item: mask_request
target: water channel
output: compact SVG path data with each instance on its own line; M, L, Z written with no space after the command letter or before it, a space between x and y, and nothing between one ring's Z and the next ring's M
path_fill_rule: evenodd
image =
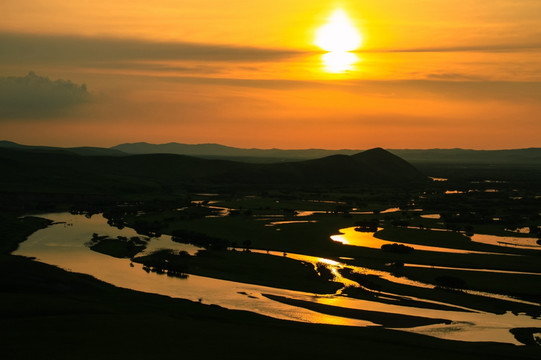
M121 230L108 225L107 220L100 215L89 217L64 213L53 213L38 215L56 222L47 228L37 231L21 244L15 254L34 257L39 261L58 266L70 271L88 274L119 287L198 301L208 304L215 304L229 309L246 310L277 318L305 322L347 325L352 326L377 326L371 322L323 314L271 300L261 294L268 294L341 307L453 320L451 324L441 324L419 327L405 330L449 339L469 341L495 341L519 344L508 329L519 327L541 327L541 321L522 314L515 315L510 313L498 315L476 311L448 311L416 308L350 298L337 294L319 295L191 275L186 280L143 271L140 264L133 264L127 259L119 259L92 251L85 244L89 242L93 233L112 237L123 236L130 237L139 235L132 229L126 228ZM146 253L161 249L183 250L193 254L199 249L195 246L173 242L169 236L164 235L149 241ZM321 262L331 265L334 274L339 276L336 269L347 265L332 260L313 257L300 254L287 254L293 259L314 263ZM424 287L429 285L420 283L404 278L396 278L389 273L361 268L353 268L358 272L371 273L398 282ZM347 283L349 280L338 277L337 280ZM283 256L280 252L268 256Z

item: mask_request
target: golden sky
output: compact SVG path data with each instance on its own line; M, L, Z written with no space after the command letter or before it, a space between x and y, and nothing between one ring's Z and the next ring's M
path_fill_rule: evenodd
M66 146L86 145L107 146L134 141L199 143L214 142L238 147L323 148L446 148L455 147L487 149L541 147L541 29L539 23L541 0L386 0L372 1L264 0L256 1L226 0L87 1L33 0L3 0L0 5L0 138L27 144ZM343 9L363 38L362 47L355 52L352 65L333 67L323 60L324 52L315 45L315 33L337 8Z

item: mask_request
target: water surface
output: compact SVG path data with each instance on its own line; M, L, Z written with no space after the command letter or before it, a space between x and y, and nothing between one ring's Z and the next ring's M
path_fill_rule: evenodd
M191 275L186 280L143 271L140 264L131 264L129 259L119 259L92 251L85 245L91 238L93 233L112 237L121 236L138 236L134 229L126 228L121 230L111 227L101 215L95 215L89 218L82 215L72 215L68 213L53 213L40 216L53 220L55 224L36 232L21 244L16 254L35 257L40 261L73 271L88 274L114 285L130 289L215 304L232 309L246 310L277 318L305 322L361 326L376 325L371 322L327 315L270 300L261 294L269 294L355 309L361 309L436 318L450 319L454 322L450 325L435 325L419 327L407 330L444 338L469 341L497 341L518 344L508 330L515 327L541 327L541 321L522 315L505 314L497 315L476 311L447 311L416 308L349 298L335 294L329 294L324 296L295 291L287 290ZM199 249L195 246L173 242L168 235L150 239L146 253L163 248L188 251L193 254ZM351 281L339 277L337 270L345 265L333 260L307 256L300 254L286 254L291 258L316 264L322 262L330 266L337 279L349 285L354 285ZM356 271L382 276L390 280L424 287L430 285L419 283L405 278L397 278L389 273L358 267L351 267ZM277 252L275 256L284 256Z

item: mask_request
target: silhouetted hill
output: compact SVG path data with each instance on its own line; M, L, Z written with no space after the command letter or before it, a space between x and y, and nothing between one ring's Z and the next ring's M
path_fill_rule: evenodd
M216 144L184 144L178 143L156 144L150 144L142 141L138 143L130 143L120 144L111 148L132 154L145 154L164 153L195 156L202 157L227 157L244 158L248 161L250 157L262 159L267 158L272 158L278 161L285 159L313 159L337 154L352 155L362 150L350 150L346 149L340 150L311 149L301 150L263 149L258 149L254 148L248 149L232 147Z
M418 169L408 162L400 157L392 153L381 148L375 148L357 154L353 156L356 161L363 164L363 166L371 168L374 172L378 174L376 177L391 177L395 174L401 174L402 180L399 181L405 181L404 177L406 177L412 181L416 181L421 173Z
M364 150L347 149L335 150L313 149L290 150L272 149L246 149L231 147L215 144L197 144L193 145L176 143L160 144L151 144L142 142L122 144L111 148L132 154L142 154L165 153L195 156L209 158L217 158L237 160L247 162L277 162L291 160L304 160L320 158L333 155L354 155ZM425 149L421 150L411 149L392 149L388 151L414 164L428 163L455 164L463 164L528 165L541 164L541 148L530 148L528 149L494 150L441 149Z
M73 153L78 155L87 156L123 156L127 154L119 150L107 148L93 147L80 147L64 148L60 147L40 146L33 146L17 144L17 143L9 141L0 141L0 148L4 148L11 149L31 151L52 152L60 152Z
M347 149L336 150L314 149L284 150L280 149L247 149L232 147L216 144L198 144L194 145L177 143L157 144L150 144L145 142L121 144L110 148L88 147L77 147L67 148L44 146L34 146L22 145L7 141L0 141L0 148L5 148L46 151L64 151L86 156L123 156L129 154L172 154L193 156L207 159L228 160L252 163L274 163L315 159L336 155L354 155L364 151ZM393 149L387 150L416 166L421 165L486 165L525 166L541 166L541 148L529 148L525 149L495 150L439 149Z
M34 151L0 148L0 166L5 170L1 182L3 188L17 191L44 190L115 192L159 191L187 186L217 185L296 186L355 186L387 184L387 185L426 181L426 177L413 167L403 160L382 149L369 151L353 156L340 155L305 161L271 164L254 164L223 160L212 160L180 155L164 154L154 154L123 156L81 156L71 152Z

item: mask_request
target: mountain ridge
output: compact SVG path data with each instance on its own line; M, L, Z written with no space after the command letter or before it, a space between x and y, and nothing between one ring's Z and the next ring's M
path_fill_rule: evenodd
M10 141L0 141L0 148L12 148L36 151L65 151L86 156L122 156L138 154L172 154L193 156L211 159L219 159L255 163L273 163L314 159L340 154L345 155L354 155L367 150L340 149L334 150L312 148L308 149L280 149L276 148L266 149L232 147L215 143L191 144L185 144L173 142L162 144L152 144L147 142L125 143L108 148L92 147L61 147L21 145ZM541 165L541 148L532 147L528 148L493 150L477 150L456 148L448 149L435 148L431 149L386 149L390 152L415 165L429 164L500 165Z
M234 157L248 161L250 158L263 160L268 159L273 159L277 161L314 159L338 154L347 155L353 155L367 150L343 149L334 150L322 149L260 149L254 148L246 149L210 143L204 144L184 144L172 142L165 144L152 144L144 142L142 143L126 143L117 145L110 148L133 154L152 153L171 153L216 158L229 158ZM476 164L503 164L507 163L524 164L541 164L541 148L532 147L528 148L495 150L477 150L456 148L448 149L435 148L431 149L386 149L390 152L412 163L453 163ZM219 147L220 150L211 151L211 147Z
M5 172L0 182L4 189L30 187L46 187L65 190L75 187L86 187L114 192L129 189L135 190L139 188L156 189L211 185L272 187L277 186L307 187L330 186L402 185L425 182L429 179L409 163L384 150L359 156L338 155L305 161L259 164L227 160L205 159L186 155L166 154L149 154L116 156L82 155L65 151L32 151L16 149L0 148L0 163Z

